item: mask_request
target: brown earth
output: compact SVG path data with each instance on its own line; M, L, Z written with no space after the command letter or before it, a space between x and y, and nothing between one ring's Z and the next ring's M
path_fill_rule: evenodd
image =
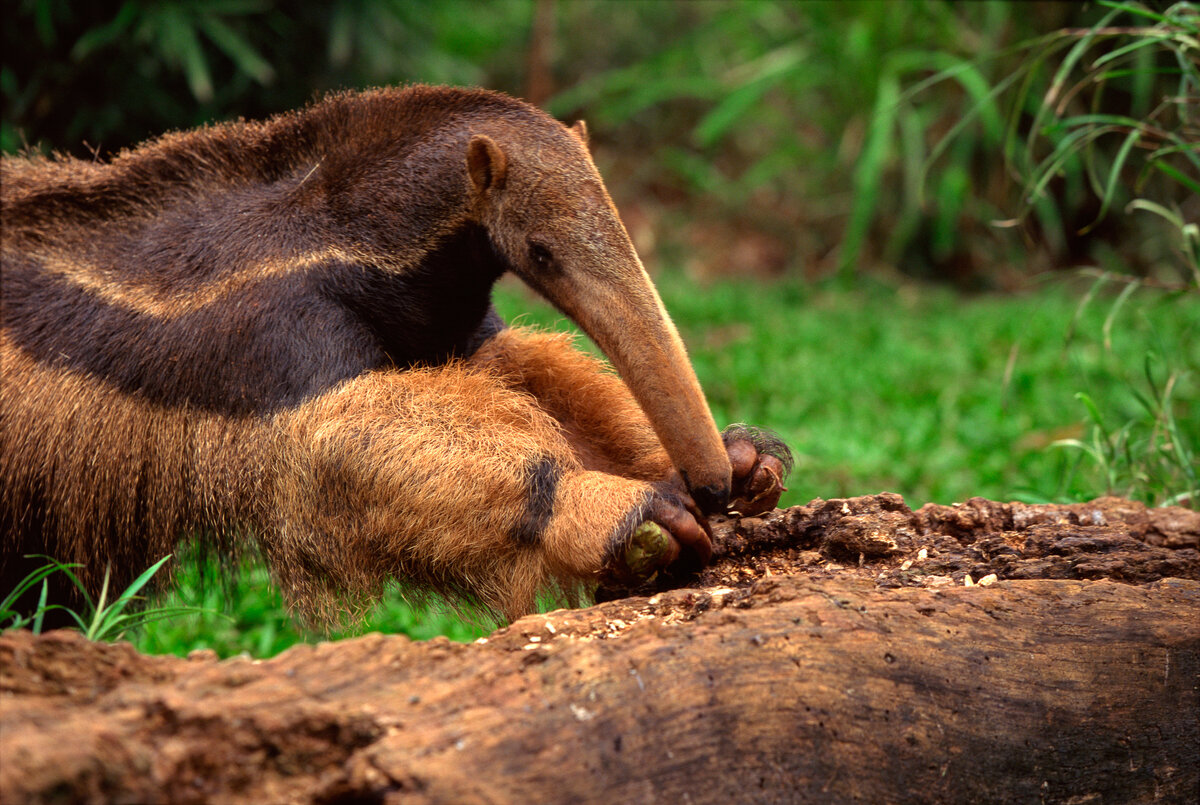
M897 494L815 502L759 517L719 521L714 563L685 587L664 579L644 591L601 589L598 606L529 616L472 645L377 635L292 649L271 660L148 657L126 644L90 644L72 632L0 636L0 802L21 802L838 802L1195 802L1200 778L1200 513L1109 498L1072 506L1027 506L982 500L910 511Z

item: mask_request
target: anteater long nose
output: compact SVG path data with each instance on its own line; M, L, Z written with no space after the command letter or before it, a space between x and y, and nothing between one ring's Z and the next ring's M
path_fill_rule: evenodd
M622 272L619 277L574 274L544 291L549 298L575 320L611 360L631 390L699 506L708 514L723 511L730 496L731 470L729 459L701 388L676 329L644 270L638 264L635 271Z

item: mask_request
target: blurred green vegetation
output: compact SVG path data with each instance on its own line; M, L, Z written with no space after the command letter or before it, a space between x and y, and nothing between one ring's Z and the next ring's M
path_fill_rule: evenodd
M175 0L75 3L64 0L17 0L6 9L0 89L4 109L0 145L8 152L27 144L85 155L114 152L160 132L233 117L258 117L296 107L329 89L416 81L483 85L530 97L563 118L589 117L597 157L643 255L701 277L894 273L979 289L1021 287L1037 272L1085 264L1180 282L1180 234L1156 214L1114 215L1136 198L1193 223L1200 215L1200 158L1196 157L1197 10L1189 3L1123 3L786 2L782 0L496 0L369 0L332 4L258 0ZM534 26L539 11L551 24Z
M215 562L191 545L181 556L169 585L152 600L155 606L191 607L202 611L155 622L129 636L143 653L185 655L196 649L210 649L223 658L245 653L258 658L270 657L299 642L332 640L373 631L405 635L421 641L442 635L463 643L489 633L495 624L484 616L404 597L398 586L391 589L360 623L326 632L307 628L290 614L261 557L248 555L235 562Z

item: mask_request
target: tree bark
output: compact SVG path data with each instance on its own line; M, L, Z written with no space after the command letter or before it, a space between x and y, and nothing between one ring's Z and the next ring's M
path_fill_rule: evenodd
M553 71L551 67L555 28L555 13L554 0L535 0L527 58L527 67L525 100L536 106L542 106L552 95L554 91Z
M690 585L525 618L470 646L379 635L292 649L267 662L141 656L126 644L90 644L74 633L0 636L0 793L1 801L278 802L1194 802L1200 782L1200 514L1108 499L1073 507L1031 507L982 501L910 512L894 494L826 502L718 524L716 561Z

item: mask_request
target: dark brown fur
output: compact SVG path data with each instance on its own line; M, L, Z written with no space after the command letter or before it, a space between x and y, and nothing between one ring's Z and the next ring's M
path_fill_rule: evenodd
M579 136L528 105L484 91L417 87L341 95L263 123L235 123L165 136L106 163L6 158L3 165L3 269L0 284L0 529L3 584L10 586L24 572L23 553L44 553L84 564L83 577L94 588L110 562L119 586L191 532L253 538L263 547L289 599L314 613L334 615L344 598L372 593L393 576L468 596L512 618L531 609L537 588L592 580L632 528L647 517L675 524L681 542L702 551L703 535L659 490L681 476L710 511L729 498L729 464L681 346L625 235ZM489 310L492 283L511 269L582 324L612 357L635 392L562 338L506 328Z

